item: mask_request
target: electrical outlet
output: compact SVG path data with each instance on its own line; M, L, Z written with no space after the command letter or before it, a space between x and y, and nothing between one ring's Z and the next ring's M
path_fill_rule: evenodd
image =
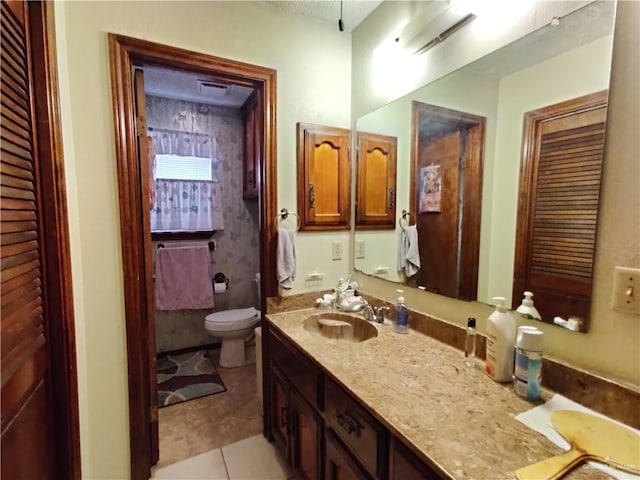
M366 245L365 241L356 241L356 245L355 258L358 259L364 259L365 257L365 245Z
M615 267L611 305L614 309L640 315L640 269L621 267Z
M343 249L343 242L341 241L333 241L332 244L332 260L340 260L342 259Z

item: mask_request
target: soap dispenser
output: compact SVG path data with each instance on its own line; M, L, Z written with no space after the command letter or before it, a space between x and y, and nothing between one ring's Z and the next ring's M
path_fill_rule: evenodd
M533 298L533 293L529 291L524 291L524 298L521 305L516 309L517 313L526 318L531 319L541 320L541 317L534 305Z
M514 349L516 337L516 325L514 320L508 311L505 305L506 299L503 297L494 297L493 300L496 304L496 310L488 317L487 328L486 351L486 360L485 371L489 377L498 382L511 382L513 377L514 365Z

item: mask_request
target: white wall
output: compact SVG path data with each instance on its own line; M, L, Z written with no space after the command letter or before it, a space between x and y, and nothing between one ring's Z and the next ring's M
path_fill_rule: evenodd
M615 265L640 268L640 155L640 143L638 139L640 128L639 50L640 14L640 3L629 1L618 2L615 28L603 176L593 286L590 327L588 334L577 334L551 325L539 324L545 333L545 354L577 367L639 386L640 382L640 320L638 316L613 310L609 303ZM371 53L390 30L406 13L406 6L386 1L353 34L353 63L352 112L353 120L380 105L383 100L375 89L364 80L371 70ZM458 301L433 294L411 290L404 293L411 307L462 325L470 315L478 318L480 331L484 329L484 320L492 309L479 303ZM382 280L362 275L354 275L364 290L393 302L396 285ZM469 52L457 49L458 45L451 42L458 34L446 41L447 55L466 63L469 59ZM548 11L537 9L530 24L521 24L520 35L528 33L530 27L545 19ZM489 44L495 45L494 38L484 42L477 38L475 43L467 44L474 55ZM417 86L429 80L431 73L424 70L412 79ZM448 71L453 60L432 65L435 71ZM540 2L541 8L554 7L555 2ZM601 73L592 73L597 85L601 79ZM521 138L521 130L517 130L517 138ZM574 8L581 6L575 1Z
M350 124L350 37L334 28L290 17L257 2L92 2L56 3L61 101L70 223L78 355L83 478L120 479L129 477L129 433L123 281L114 133L107 34L111 32L277 69L277 96L278 206L296 211L295 123L299 121L349 128ZM303 277L309 270L316 269L327 274L325 286L333 286L337 278L347 273L351 263L347 254L342 261L332 262L330 258L330 240L341 239L348 245L349 233L330 234L298 234L298 278L293 293L305 290Z

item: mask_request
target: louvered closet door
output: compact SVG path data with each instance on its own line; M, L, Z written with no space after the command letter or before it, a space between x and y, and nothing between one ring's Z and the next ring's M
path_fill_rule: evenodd
M590 284L593 262L604 136L605 107L563 119L554 120L543 124L540 134L540 151L538 163L535 210L533 218L534 232L532 239L531 275L533 281L538 276L548 277L553 276L572 280L580 284Z
M22 2L2 3L1 8L1 141L1 329L1 367L2 479L52 479L51 417L49 412L48 359L46 335L43 314L43 296L41 258L41 242L36 163L34 159L34 140L30 99L30 79L27 61L29 46L25 31L25 7Z
M536 305L544 319L551 320L556 316L581 318L586 323L589 313L605 130L607 91L581 97L534 111L525 115L524 137L530 148L525 153L521 176L514 288L513 293L514 304L519 302L525 289L534 292Z

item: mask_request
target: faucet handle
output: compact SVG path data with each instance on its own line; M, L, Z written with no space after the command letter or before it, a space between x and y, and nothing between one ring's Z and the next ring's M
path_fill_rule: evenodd
M380 323L384 323L384 314L386 311L387 315L390 312L390 308L387 306L378 306L376 310L376 314Z

